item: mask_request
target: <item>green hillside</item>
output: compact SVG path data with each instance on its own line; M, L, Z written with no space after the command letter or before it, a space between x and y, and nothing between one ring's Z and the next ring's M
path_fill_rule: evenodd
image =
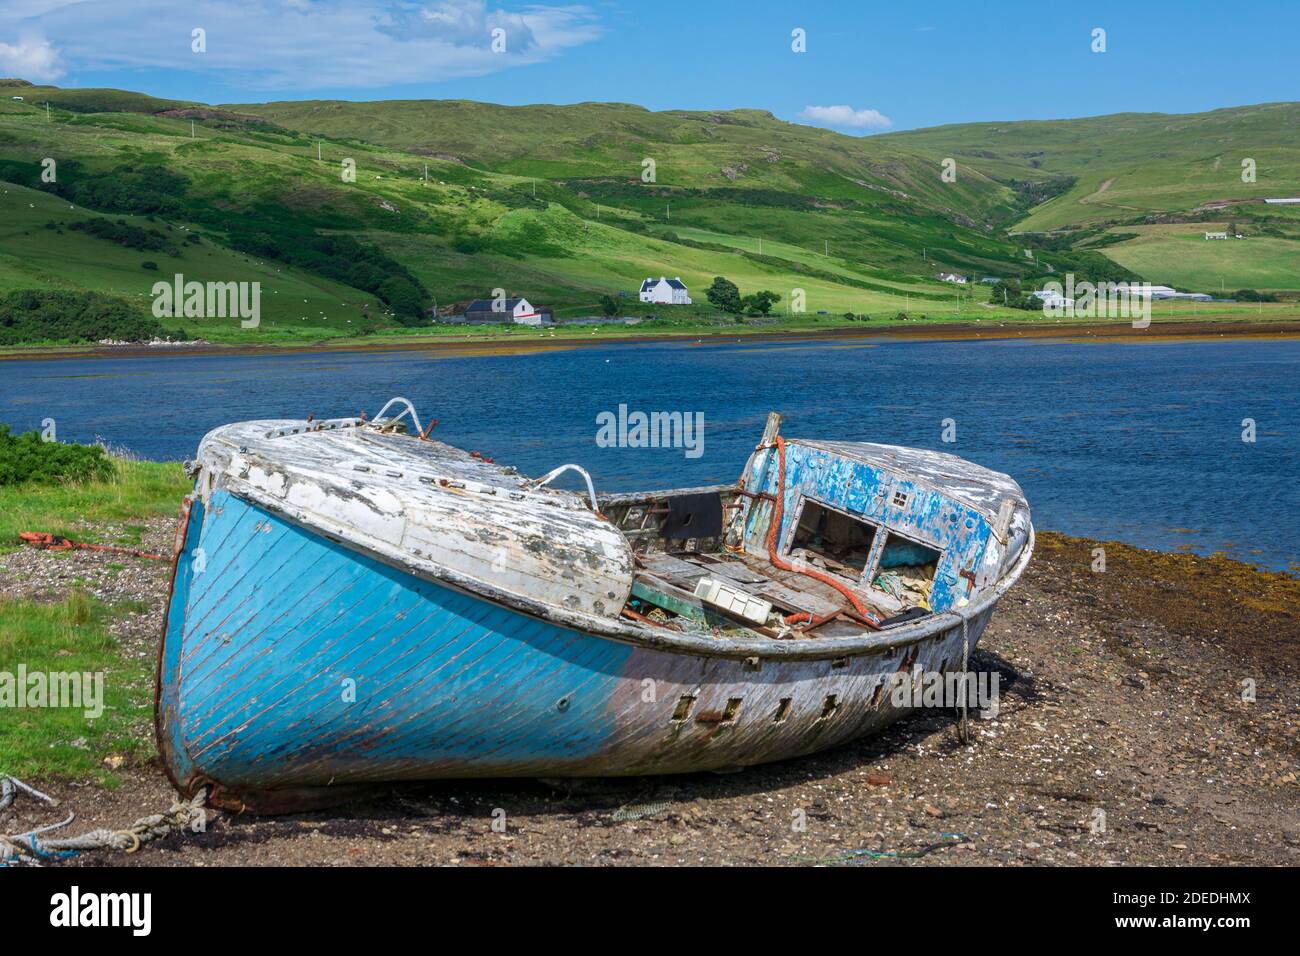
M1129 114L1051 121L964 124L876 136L893 147L922 151L935 162L947 155L980 174L1002 180L1021 179L1069 187L1038 207L1016 227L1024 231L1040 231L1158 213L1189 212L1208 202L1300 195L1300 103L1279 103L1226 109L1191 115ZM1242 160L1254 159L1256 182L1242 182Z
M237 104L224 108L329 139L371 142L463 165L466 170L480 170L547 184L548 196L587 218L596 218L596 206L632 213L669 233L687 226L784 241L817 253L834 244L838 255L875 269L897 268L915 276L942 270L973 271L1021 270L1013 245L993 235L993 224L1012 221L1021 211L1014 189L979 174L949 185L910 151L875 146L871 141L781 121L764 111L654 112L622 103L508 107L462 101L388 101L373 103L307 101L264 104ZM647 161L653 161L654 182L642 181Z
M1068 271L1090 279L1145 277L1157 282L1221 285L1214 261L1171 280L1163 254L1143 255L1143 242L1123 226L1153 214L1178 220L1199 202L1243 198L1198 166L1213 151L1220 168L1249 145L1261 181L1282 190L1296 147L1296 106L1251 107L1192 117L1112 117L1054 123L980 124L864 138L783 122L763 111L655 112L624 104L506 107L460 101L308 102L204 106L129 92L8 85L0 102L0 288L104 291L146 305L159 276L263 283L263 324L252 332L220 319L163 321L164 326L215 341L310 341L402 329L429 329L428 313L503 288L569 316L597 314L602 296L619 293L626 313L646 313L634 293L645 276L682 276L696 300L694 307L654 308L661 325L735 322L709 306L703 292L715 276L727 276L746 294L767 289L780 295L779 312L802 290L809 319L855 313L883 320L901 311L936 319L979 316L1025 319L1033 314L992 305L987 286L954 287L934 279L939 271L1015 278L1032 285ZM1300 222L1291 209L1239 205L1231 211L1270 263L1262 269L1226 271L1243 285L1290 290L1286 265ZM957 182L943 182L939 164L949 155L958 160ZM1022 235L1058 225L1084 227L1065 236ZM42 178L46 158L58 163L55 182Z
M1177 287L1218 294L1244 288L1268 291L1294 290L1300 282L1300 251L1295 240L1256 234L1248 225L1238 226L1248 234L1246 239L1205 240L1205 231L1229 231L1229 223L1206 223L1124 227L1121 233L1135 237L1107 248L1107 253L1119 263L1140 273L1160 274Z
M354 334L367 325L361 307L368 298L358 290L296 270L245 256L209 241L187 242L188 228L141 216L113 216L86 212L42 191L0 184L0 292L18 289L90 290L137 300L142 309L148 308L154 283L173 280L178 272L187 280L260 282L260 336L282 340L312 340ZM74 224L97 220L128 223L142 230L160 232L176 257L163 250L137 250L74 228ZM192 319L163 319L163 328L212 341L240 341L248 337L236 321L214 318ZM148 261L158 268L145 268Z

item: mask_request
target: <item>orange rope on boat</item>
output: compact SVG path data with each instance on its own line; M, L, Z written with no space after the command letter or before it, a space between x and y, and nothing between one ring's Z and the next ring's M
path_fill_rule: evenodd
M165 560L163 555L147 552L142 550L110 545L103 545L75 542L65 537L42 532L26 532L20 532L19 537L26 543L41 550L63 551L68 550L89 550L123 554L154 560Z
M870 628L878 630L880 626L879 620L861 601L848 586L828 575L813 569L796 567L779 556L776 546L776 536L782 520L785 488L785 472L786 460L784 439L778 434L773 440L779 456L778 482L767 537L767 545L770 562L777 568L811 577L835 589L847 599L857 613ZM794 623L789 618L809 617L808 629L824 623L835 615L814 618L809 612L798 612L786 618L787 623Z

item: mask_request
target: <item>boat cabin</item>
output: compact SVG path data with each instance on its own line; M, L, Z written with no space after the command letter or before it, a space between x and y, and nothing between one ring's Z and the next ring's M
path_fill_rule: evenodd
M883 629L966 606L980 590L993 585L1024 544L1028 528L1028 509L1019 486L1008 477L943 453L868 443L776 439L777 418L735 484L637 495L602 495L601 508L631 542L636 568L626 615L656 625L726 637L752 632L785 639L857 635L868 629Z

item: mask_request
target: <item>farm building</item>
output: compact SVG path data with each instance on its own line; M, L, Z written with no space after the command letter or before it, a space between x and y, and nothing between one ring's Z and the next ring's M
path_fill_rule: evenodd
M1075 306L1075 299L1064 296L1060 293L1053 290L1040 290L1031 292L1032 296L1042 300L1045 309L1049 308L1054 309L1061 309Z
M535 307L522 297L503 299L478 299L471 302L465 311L465 321L469 324L487 324L510 323L535 326L555 323L550 309L543 307Z
M1179 292L1172 287L1164 285L1151 285L1150 290L1150 296L1152 300L1176 300L1211 301L1212 297L1207 294Z
M692 304L687 288L679 277L672 279L661 277L658 281L648 277L643 281L639 294L639 301L660 304L687 305Z
M1215 240L1226 240L1228 236L1227 232L1205 232L1204 236L1206 241Z
M942 281L959 284L966 284L968 281L968 277L952 273L938 273L937 278Z

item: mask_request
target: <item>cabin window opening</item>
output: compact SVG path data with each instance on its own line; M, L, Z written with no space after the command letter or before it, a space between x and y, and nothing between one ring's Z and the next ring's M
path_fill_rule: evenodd
M869 560L878 529L873 525L805 498L788 552L791 557L802 559L808 563L854 582L860 580Z
M942 553L938 550L887 531L872 585L873 596L879 595L878 604L893 615L919 608L925 611L931 611L930 596Z
M735 721L738 716L743 700L742 698L729 698L723 710L722 719L722 723L730 723Z
M773 720L774 723L782 723L786 721L792 709L792 697L780 698Z
M830 694L825 697L819 719L826 719L832 716L838 708L837 694Z
M905 507L908 501L908 495L903 492L895 492L893 496L892 503L894 506Z

